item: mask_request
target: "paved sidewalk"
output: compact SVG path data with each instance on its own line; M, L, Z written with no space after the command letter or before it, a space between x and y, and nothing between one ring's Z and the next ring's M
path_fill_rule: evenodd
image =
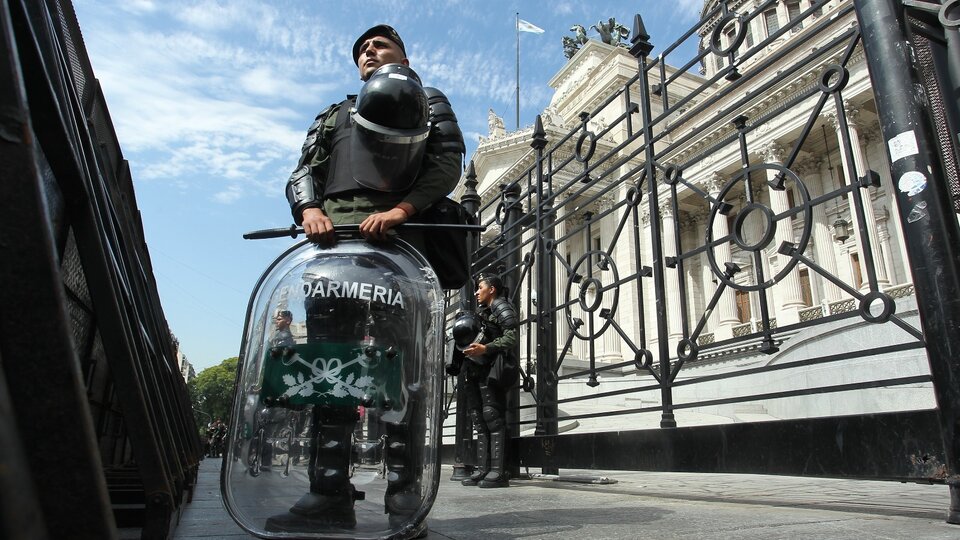
M617 482L609 484L587 484L552 480L547 478L513 481L510 489L480 489L449 481L452 469L444 466L438 498L428 519L429 539L586 539L681 538L737 540L791 538L844 539L960 539L960 525L949 525L943 520L950 501L947 487L940 485L922 485L885 482L750 475L666 473L622 471L561 471L564 476L580 474L605 477ZM235 525L224 510L219 493L220 460L208 459L202 462L193 502L187 505L173 538L178 539L241 539L252 538Z

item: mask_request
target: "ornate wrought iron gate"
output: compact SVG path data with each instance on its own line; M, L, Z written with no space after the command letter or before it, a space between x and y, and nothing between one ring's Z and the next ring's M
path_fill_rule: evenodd
M500 181L468 169L464 200L493 231L477 249L475 269L501 272L524 320L520 356L526 378L513 397L516 466L604 468L839 476L949 483L953 500L949 521L960 522L960 364L960 317L957 251L960 240L947 186L956 186L957 156L952 119L958 110L949 48L955 45L954 2L905 8L899 0L720 1L706 2L700 22L656 57L640 16L635 19L629 54L611 49L581 50L558 79L557 96L531 131L531 151ZM550 117L573 117L575 106L584 106L573 129ZM701 44L694 58L681 57L690 39ZM569 84L595 96L577 101Z

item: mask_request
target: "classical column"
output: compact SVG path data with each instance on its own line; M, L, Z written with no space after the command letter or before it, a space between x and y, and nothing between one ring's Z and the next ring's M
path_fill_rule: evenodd
M736 307L736 294L733 288L727 287L724 291L715 308L718 326L714 330L715 338L719 340L733 337L733 326L739 323ZM729 241L714 246L713 250L717 266L723 271L725 262L732 262L732 254ZM713 239L721 238L730 234L726 216L717 212L713 221ZM708 192L714 199L718 198L725 179L721 174L714 174L706 186ZM720 283L718 276L716 281Z
M671 344L671 354L673 351L673 344L682 338L681 314L679 280L683 278L675 268L666 267L665 272L665 282L669 336ZM668 201L660 206L664 258L677 256L676 234L678 222Z
M844 110L847 120L848 132L852 149L852 158L856 171L851 171L843 144L843 137L835 112L826 114L834 127L843 159L841 160L845 178L849 185L859 181L858 176L866 175L866 169L863 149L860 140L858 123L859 117L859 109L844 101ZM879 246L875 225L876 220L870 188L861 190L865 223L868 231L870 246ZM866 290L869 286L865 264L864 249L864 240L857 225L857 217L854 199L851 195L848 199L855 237L857 244L863 279L861 290ZM882 258L874 257L874 263L879 288L889 287L889 282L886 269Z
M775 312L779 326L799 322L798 310L804 306L798 267L794 266L773 288L775 296ZM774 244L770 247L775 250L784 242L795 243L795 236L793 230L793 217L785 217L777 222L774 240ZM768 194L771 209L776 215L791 209L786 189L779 190L774 188L768 183ZM775 142L770 142L760 149L765 163L775 165L781 165L785 156L785 149ZM789 255L777 254L779 268L785 267L792 261ZM767 180L775 183L779 171L775 169L767 168L766 172Z
M828 201L812 207L812 222L810 226L812 230L812 258L823 270L832 276L837 275L836 253L832 231L832 220L836 218L831 216L826 212L835 203ZM827 185L827 177L820 173L824 163L820 158L800 163L797 168L798 173L810 192L811 199L819 197L830 191L834 190L837 186ZM811 270L810 277L818 284L818 288L821 293L821 301L833 302L840 299L842 292L834 283Z
M877 259L883 262L883 270L890 287L910 280L901 281L898 272L903 269L898 267L894 253L898 253L900 261L908 261L903 241L903 236L900 220L890 218L892 208L895 214L897 203L895 192L898 187L894 186L887 167L877 167L881 182L880 189L874 189L877 220L877 235L882 253L877 255ZM884 141L878 125L874 124L866 127L862 131L861 138L864 148L864 153L866 157L873 155L873 163L884 163L886 158ZM867 159L868 166L871 161Z
M567 309L563 308L558 311L556 316L557 326L556 330L557 340L556 346L558 362L563 360L559 355L563 353L563 348L569 335L569 329L566 317ZM571 217L568 213L568 199L558 202L556 209L555 238L559 240L565 236L568 229L568 224ZM566 285L570 276L565 266L558 262L556 275L557 279L554 285L554 297L558 306L563 304L567 301L566 292ZM565 254L570 248L570 241L566 240L555 245L556 251L560 258L565 260Z
M571 264L578 273L586 277L586 267L581 265L578 269L575 265L586 252L585 246L589 245L590 239L587 230L584 226L579 232L568 240L571 252ZM573 300L570 309L572 317L581 319L583 326L577 331L584 336L588 331L586 315L580 307L576 300L580 290L580 283L574 283L571 289L571 297L566 300ZM585 359L589 357L589 349L586 341L576 337L572 340L571 349L574 355L580 359ZM580 228L584 223L589 213L592 218L593 212L586 212L581 208L577 208L580 210L571 223L574 228ZM589 264L586 260L583 264Z
M642 308L636 279L631 279L619 287L619 303L616 314L615 319L618 324L635 344L639 341L639 313ZM625 226L613 248L612 257L617 267L621 281L627 276L633 276L639 271L636 262L636 254L641 247L635 241L639 226L634 221L632 217L628 217ZM618 361L633 360L633 354L617 335ZM618 188L614 196L617 201L626 200L628 191L631 187L629 183L624 183ZM616 216L610 216L618 223L625 213L631 215L633 210L630 206L623 206ZM616 334L616 330L607 331Z
M884 251L884 260L889 281L892 285L913 281L907 265L908 257L905 242L905 237L901 220L895 218L886 220L889 249ZM881 208L888 209L886 213L896 215L898 206L896 192L898 188L895 186L888 167L878 167L881 180L881 187L884 197L877 200ZM867 153L875 156L874 163L885 163L886 157L886 145L878 125L873 125L865 129L862 138ZM883 220L882 215L878 222ZM900 264L894 261L902 261Z
M608 361L620 361L621 338L612 327L608 327L602 336L601 343L601 349L598 353L598 357L603 358ZM598 225L600 231L601 249L605 250L609 245L619 223L620 213L614 212L600 219ZM598 214L604 214L614 206L614 198L612 195L601 199L597 202ZM595 267L595 272L600 272L599 279L604 287L608 286L614 282L612 269L604 270ZM609 306L614 290L609 290L603 293L603 306ZM619 268L623 268L616 259L617 246L614 246L609 256ZM604 320L597 318L597 325L603 324Z
M700 273L701 287L704 306L709 302L719 282L711 268L706 253L700 255L701 262ZM705 332L714 332L719 324L718 312L714 308L707 318ZM704 235L707 225L704 220Z
M878 253L878 259L882 260L883 264L888 270L887 278L889 285L893 285L897 283L896 277L894 273L895 269L892 257L892 248L891 235L889 229L889 213L886 207L882 207L877 214L877 235L879 244L877 250L881 253Z
M658 334L656 329L662 322L657 320L655 307L656 299L653 279L647 278L641 281L643 287L644 305L639 307L644 312L645 333L647 340L646 348L655 351L658 340ZM651 221L648 204L641 204L639 208L639 215L641 222L641 245L637 248L641 250L641 260L649 263L652 259L652 242Z

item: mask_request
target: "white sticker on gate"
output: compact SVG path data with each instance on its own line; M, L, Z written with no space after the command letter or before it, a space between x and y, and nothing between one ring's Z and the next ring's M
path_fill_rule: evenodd
M924 190L927 185L927 180L925 175L918 171L908 171L901 176L898 181L898 187L901 192L905 193L909 196L915 196Z
M892 138L888 141L889 150L892 163L900 159L906 157L919 154L917 139L913 131L906 131Z

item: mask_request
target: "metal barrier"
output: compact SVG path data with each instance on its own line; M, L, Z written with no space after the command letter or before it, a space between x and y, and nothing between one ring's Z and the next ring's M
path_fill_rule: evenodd
M960 320L957 248L960 238L948 188L956 185L957 155L947 122L959 112L946 67L960 58L949 54L957 30L948 6L933 5L905 8L899 0L706 1L700 21L656 57L640 16L635 19L629 51L588 43L556 78L557 95L526 136L531 149L500 179L468 168L465 199L479 200L478 217L492 232L475 253L475 272L492 269L502 274L523 319L519 359L537 379L527 405L514 408L514 466L539 466L552 473L562 467L838 476L944 483L951 485L950 522L960 523L960 363ZM694 58L682 57L688 39L700 43Z
M142 538L166 538L192 488L201 452L185 383L178 369L170 333L163 315L138 213L128 165L122 157L105 102L88 60L72 5L67 1L34 2L7 0L0 2L0 100L3 104L0 161L5 203L0 222L0 306L0 431L3 441L0 457L0 510L0 536L7 538L117 538L119 527L140 529Z

